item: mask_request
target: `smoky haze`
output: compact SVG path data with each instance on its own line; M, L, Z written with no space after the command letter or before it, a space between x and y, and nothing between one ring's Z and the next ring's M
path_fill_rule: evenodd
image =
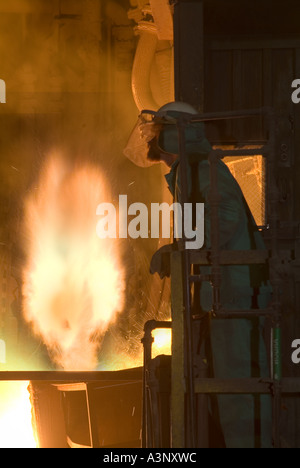
M157 166L144 170L136 167L124 157L122 152L138 114L131 92L131 74L136 42L132 23L126 15L131 3L127 0L113 1L86 0L68 1L19 0L0 4L0 52L2 57L0 78L5 80L7 88L6 104L0 104L0 212L1 274L5 272L5 264L10 264L11 272L7 293L0 312L0 338L5 338L8 349L8 364L11 368L28 367L46 368L53 367L44 344L36 338L23 317L22 274L28 258L24 232L24 201L37 189L42 168L52 151L58 151L66 161L79 161L95 165L100 169L109 185L113 201L117 200L119 194L128 194L128 204L138 201L143 203L160 202L162 198L161 169ZM134 355L141 350L140 340L144 321L157 315L157 299L151 296L158 291L160 304L164 295L164 286L149 276L149 262L158 242L137 240L133 245L131 241L122 246L122 265L125 269L126 287L123 311L117 323L108 331L99 359L105 367L108 354L120 352Z

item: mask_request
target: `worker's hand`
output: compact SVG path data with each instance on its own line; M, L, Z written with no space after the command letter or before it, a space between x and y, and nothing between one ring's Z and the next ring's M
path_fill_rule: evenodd
M166 245L162 247L157 251L156 251L151 260L150 267L150 273L153 274L158 273L161 279L165 277L169 277L170 275L170 254L172 250L172 245Z

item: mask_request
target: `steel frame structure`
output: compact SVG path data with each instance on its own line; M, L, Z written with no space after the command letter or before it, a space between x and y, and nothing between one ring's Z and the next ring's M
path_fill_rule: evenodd
M142 447L154 447L158 445L161 432L159 411L156 403L149 405L149 389L153 383L151 347L153 341L151 333L154 328L172 328L172 350L171 365L170 408L171 448L183 448L187 446L196 448L195 433L196 424L194 406L195 394L271 394L273 398L273 437L274 447L280 447L280 403L282 394L300 394L300 378L283 378L281 368L281 317L283 312L280 297L281 273L281 257L288 255L292 258L296 254L286 251L282 252L278 247L279 229L279 221L277 212L278 192L274 175L275 171L276 117L272 109L264 108L244 111L202 114L193 116L184 113L177 122L180 145L180 166L182 186L182 211L187 200L187 161L184 137L184 127L193 121L204 121L246 118L250 116L261 116L266 119L269 130L268 140L258 149L250 149L239 148L232 150L218 149L211 152L209 156L211 193L210 194L212 235L211 242L211 250L194 251L185 249L184 239L171 254L171 288L172 322L149 321L145 326L145 335L143 339L144 351ZM224 318L228 319L261 316L269 316L272 320L272 360L270 379L258 379L254 378L238 379L193 378L192 329L193 321L199 318L191 315L191 302L190 289L192 284L203 281L203 277L191 273L191 265L211 265L210 279L213 289L213 319ZM219 199L217 183L217 161L226 156L248 156L260 154L266 159L267 182L266 187L267 222L265 226L269 248L263 251L220 251L219 246L218 223L218 211ZM273 289L273 301L266 310L224 310L220 301L220 266L235 264L265 264L269 265L270 279ZM104 379L117 379L117 372L15 371L1 371L0 380L21 380L48 381L57 384L83 384ZM137 378L137 369L125 370L127 379ZM299 259L295 258L294 263L298 266Z
M275 449L280 447L280 412L282 394L300 393L300 378L283 378L281 362L281 327L282 307L280 293L282 267L281 258L288 255L293 258L293 252L279 251L279 220L277 206L279 198L275 177L276 116L272 108L263 108L232 112L225 112L195 115L183 114L177 121L180 155L181 198L182 210L188 200L187 169L188 164L185 146L185 127L192 122L246 118L251 116L264 117L268 128L268 140L258 149L250 149L238 148L234 150L216 149L209 154L210 172L211 238L211 250L186 250L184 239L171 254L172 349L171 370L171 448L196 447L195 394L271 394L273 403L272 438ZM212 283L213 303L211 314L213 320L267 316L271 318L271 349L270 378L266 379L249 378L245 379L194 378L193 366L192 335L193 321L200 317L192 316L191 305L191 284L209 279ZM266 159L266 225L262 227L267 234L269 248L263 251L254 250L240 251L223 251L219 249L218 208L220 200L217 179L217 161L227 156L252 156L261 154ZM269 268L269 276L273 291L272 301L268 309L234 310L224 310L220 301L221 265L242 265L267 264ZM147 382L151 360L151 336L149 336L149 327L165 327L164 322L151 322L145 330L144 347L144 389L152 384ZM149 426L147 426L147 403L145 389L144 394L144 402L143 447L153 443L153 438L149 437ZM192 265L211 265L211 272L208 278L190 273Z

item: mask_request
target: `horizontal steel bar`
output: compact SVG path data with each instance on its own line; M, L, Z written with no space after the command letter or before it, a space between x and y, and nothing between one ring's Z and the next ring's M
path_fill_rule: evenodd
M267 107L261 107L263 108L250 109L242 111L231 111L217 112L198 114L193 115L188 121L194 122L199 121L222 120L240 118L245 118L253 116L262 116L267 115L272 113L272 109Z
M292 37L288 37L283 40L274 38L270 39L254 39L254 37L244 36L246 37L235 37L234 39L214 40L211 41L208 46L210 51L213 50L221 51L228 50L231 52L235 50L249 50L277 49L295 49L299 48L299 40Z
M242 310L244 309L231 310L221 309L216 313L212 315L212 319L231 319L250 318L263 316L264 317L269 316L273 316L275 312L272 308L268 308L266 309L256 309ZM203 320L203 315L192 314L193 320Z
M195 379L195 393L200 393L233 394L252 394L256 393L261 394L267 394L272 392L273 386L278 384L278 382L270 379L257 379L253 378L235 379L201 378L203 379ZM300 378L284 378L280 383L281 394L300 393Z
M118 380L122 379L121 374L124 374L124 380L140 380L142 376L142 367L133 369L118 371L109 371L75 372L53 371L32 371L28 372L24 371L4 371L0 372L0 381L25 381L29 380L33 381L58 382L72 382L76 381L81 382ZM195 392L198 393L259 393L269 393L272 386L279 382L268 379L258 379L252 378L246 379L228 379L204 378L202 379L195 379ZM284 378L280 383L282 393L300 393L300 378Z
M266 250L249 250L245 251L233 250L221 250L220 252L219 261L220 265L228 265L263 264L271 257L271 253ZM211 265L210 257L211 255L211 251L205 250L190 250L189 253L190 264L198 264L203 266L207 266Z
M0 381L25 381L29 380L36 381L69 382L84 382L108 380L142 380L143 369L141 366L136 368L119 370L117 371L0 371Z
M225 310L221 309L212 317L215 319L227 319L250 318L263 316L263 317L267 316L271 316L275 313L273 309L269 308L271 309L265 309L235 310Z
M223 150L229 147L228 151L229 150L240 149L251 146L251 147L259 149L260 148L267 145L268 141L267 139L255 140L248 140L244 139L240 141L237 144L236 140L231 140L223 141L215 139L210 139L210 143L214 150L219 150L219 149Z
M222 158L228 156L233 156L231 157L238 156L242 157L262 155L263 156L270 151L268 146L263 146L259 148L249 149L243 149L223 150L216 150L219 154L219 158Z

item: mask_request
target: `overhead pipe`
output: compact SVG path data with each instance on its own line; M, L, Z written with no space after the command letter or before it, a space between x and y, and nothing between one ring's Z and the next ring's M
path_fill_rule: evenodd
M174 100L174 89L173 24L172 12L168 0L150 0L150 5L144 5L141 11L141 15L152 14L155 23L141 20L136 28L136 33L140 36L137 47L132 72L132 91L135 103L139 110L146 109L151 109L156 110L163 105L170 101Z
M174 59L173 48L172 44L168 41L161 41L160 46L157 50L155 55L155 59L157 67L158 72L155 78L157 81L159 92L157 99L160 107L169 102L174 101Z
M158 110L159 105L154 98L152 93L150 80L152 67L157 47L158 41L157 31L154 24L145 21L141 21L136 29L140 37L138 43L134 60L132 72L132 91L135 103L139 111L147 109Z

